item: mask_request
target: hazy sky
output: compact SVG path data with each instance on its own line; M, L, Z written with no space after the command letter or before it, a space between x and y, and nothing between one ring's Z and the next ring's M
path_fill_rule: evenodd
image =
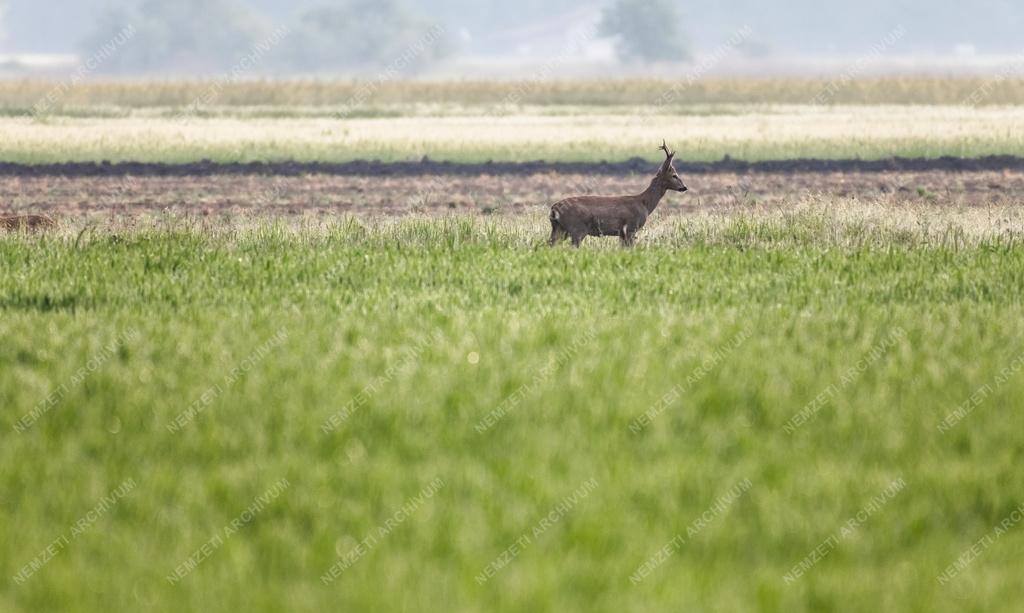
M400 5L410 24L440 24L445 30L446 59L508 59L505 65L526 65L559 49L574 27L595 23L611 0L170 0L93 0L0 0L5 9L0 24L0 52L7 54L54 54L87 53L111 38L111 20L101 29L102 20L116 6L158 6L160 10L137 13L135 19L146 23L125 54L145 55L151 52L172 58L146 73L156 75L194 74L197 66L216 71L246 52L260 29L267 32L283 24L295 29L309 10L369 1L371 8L387 2ZM842 66L847 57L869 54L898 30L900 36L885 44L885 63L895 57L940 56L960 59L999 54L1004 65L1011 54L1024 59L1024 39L1018 30L1024 22L1024 0L733 0L668 0L676 5L680 36L696 55L711 53L743 27L751 32L742 49L730 51L746 58L769 58L770 70L788 71L794 56L816 62L823 58L838 58L833 65ZM290 40L259 68L270 74L359 74L359 67L371 68L370 60L355 58L363 49L342 42L359 36L336 36L337 29L322 30L313 47L299 45L309 32L297 30ZM611 41L591 38L586 56L614 62ZM140 64L121 66L111 59L101 71L138 74ZM177 15L179 25L163 27L162 11ZM376 57L379 64L403 44L401 39ZM325 66L324 59L351 57L356 59ZM208 16L211 4L221 5L220 17ZM461 75L467 62L455 63L454 75ZM348 32L364 33L363 24L356 24ZM477 76L491 74L477 62ZM409 27L405 40L415 36L416 27ZM244 26L225 28L235 19ZM380 39L374 35L369 46L377 46ZM937 64L945 71L945 59Z
M900 23L908 29L905 43L910 50L947 51L972 45L981 51L1024 52L1024 40L1019 31L1024 22L1024 3L1019 0L751 0L678 0L687 36L697 45L711 46L747 22L758 32L760 41L775 50L804 52L863 51ZM464 42L470 51L495 51L487 44L492 35L521 31L528 37L532 25L543 34L547 22L558 22L560 17L586 13L587 8L599 11L604 2L588 0L409 0L405 3L418 13L446 21L447 25L468 35ZM3 49L8 52L72 52L105 8L127 0L8 0L4 26L6 33ZM240 4L275 22L286 22L308 7L336 3L344 0L238 0Z

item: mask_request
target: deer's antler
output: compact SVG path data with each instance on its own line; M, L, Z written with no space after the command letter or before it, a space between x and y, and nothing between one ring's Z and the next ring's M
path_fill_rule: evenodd
M674 152L670 151L665 140L663 138L663 143L659 148L659 150L663 150L665 153L667 157L672 157L674 154Z

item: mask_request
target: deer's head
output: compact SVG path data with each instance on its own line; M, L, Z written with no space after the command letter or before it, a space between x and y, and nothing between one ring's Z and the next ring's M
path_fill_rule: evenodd
M665 141L663 139L663 145L658 148L665 152L666 158L658 172L657 178L666 189L685 193L688 189L685 185L674 167L673 162L675 152L669 150Z

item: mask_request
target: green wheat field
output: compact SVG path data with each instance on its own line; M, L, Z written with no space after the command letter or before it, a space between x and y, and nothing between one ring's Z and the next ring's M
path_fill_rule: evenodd
M865 218L827 208L689 219L656 225L634 251L592 240L579 250L546 247L544 220L484 220L466 217L378 220L204 222L162 218L135 228L94 231L66 222L55 234L0 236L0 602L1 611L836 611L1015 611L1024 597L1019 571L1024 542L1024 441L1020 434L1024 376L1024 236L1017 211Z

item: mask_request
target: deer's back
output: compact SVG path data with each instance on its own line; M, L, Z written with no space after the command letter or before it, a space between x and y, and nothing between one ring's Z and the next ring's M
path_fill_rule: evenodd
M576 196L559 201L552 206L552 218L564 225L574 225L581 224L591 229L606 229L619 228L627 224L635 226L643 225L648 213L640 201L634 197L594 196Z

